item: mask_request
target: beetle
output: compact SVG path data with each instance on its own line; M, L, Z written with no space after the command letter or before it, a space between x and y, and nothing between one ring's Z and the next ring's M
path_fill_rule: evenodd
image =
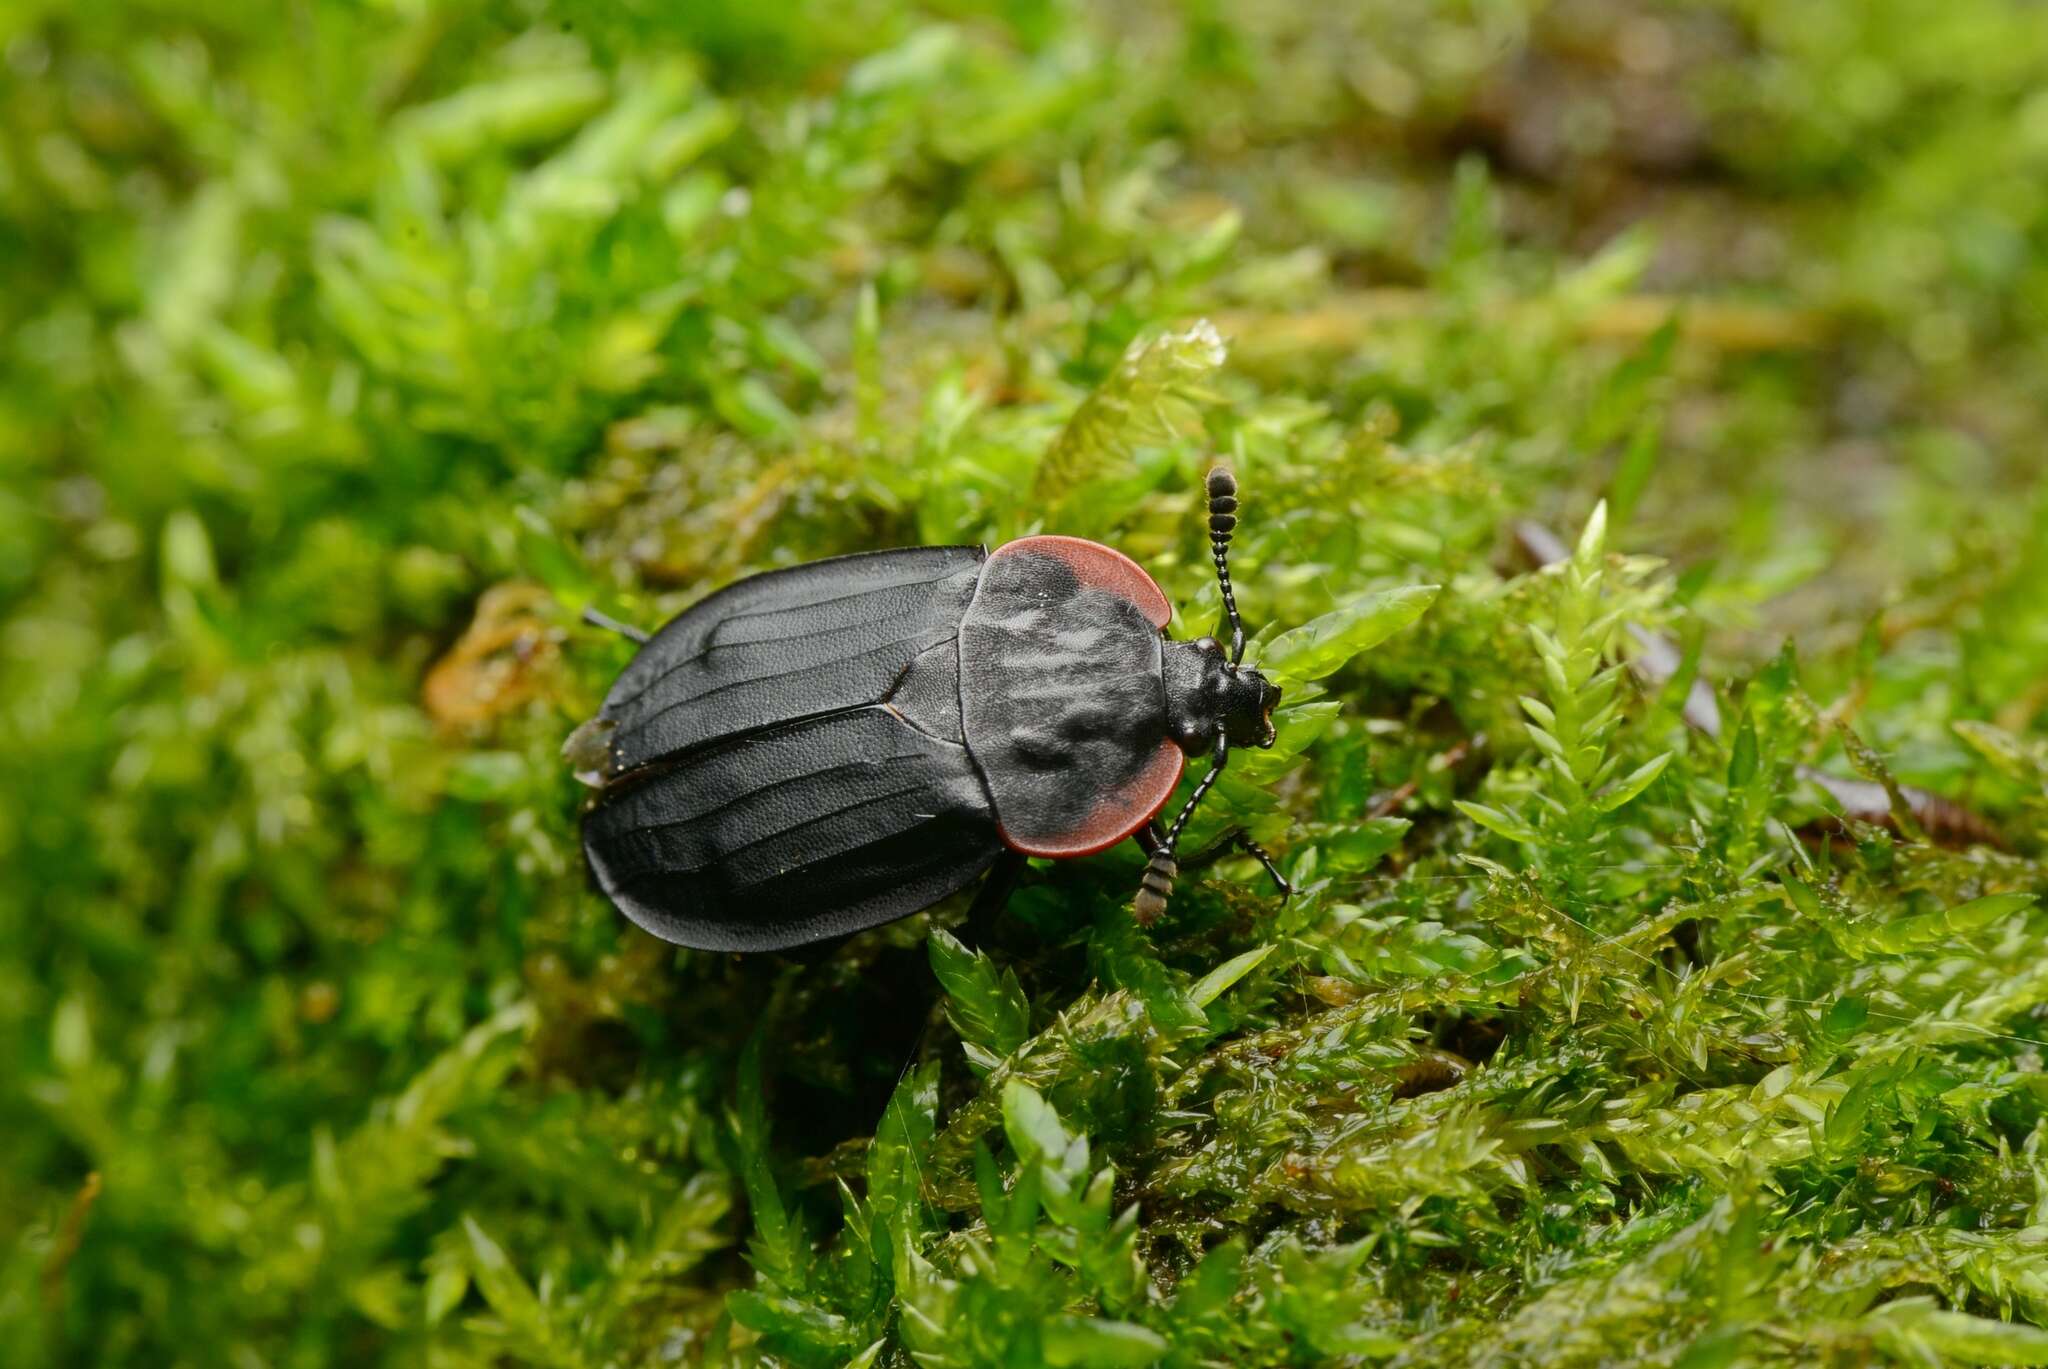
M642 643L592 720L573 733L563 751L597 792L581 823L585 858L601 891L632 921L663 940L710 951L770 951L828 940L919 912L988 873L970 916L995 911L1007 898L1030 857L1085 857L1132 838L1149 855L1132 910L1145 925L1162 917L1178 872L1181 834L1237 747L1271 747L1280 689L1244 661L1245 639L1227 564L1238 507L1236 478L1220 465L1206 477L1208 530L1229 641L1169 638L1170 602L1146 571L1116 549L1070 536L1036 535L998 546L917 547L836 557L747 577L699 601L650 637L596 614L585 615ZM1209 755L1212 764L1168 826L1158 821L1190 755ZM1196 860L1244 849L1291 893L1268 853L1236 831Z

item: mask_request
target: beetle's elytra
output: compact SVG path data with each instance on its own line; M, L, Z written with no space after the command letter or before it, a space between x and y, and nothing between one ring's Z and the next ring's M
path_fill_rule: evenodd
M919 912L989 871L977 909L1001 903L1029 856L1077 857L1135 838L1151 855L1133 909L1147 923L1162 915L1178 869L1176 851L1185 824L1237 746L1271 746L1278 688L1241 662L1245 639L1227 569L1238 487L1221 466L1207 477L1210 534L1230 643L1166 637L1172 607L1152 578L1119 551L1082 539L1037 535L997 547L923 547L839 557L746 578L700 601L652 636L617 679L600 711L564 748L600 791L583 821L583 846L599 887L637 925L676 944L711 950L768 951L829 939ZM1180 779L1185 754L1209 753L1214 764L1168 828L1155 821ZM1235 841L1280 877L1256 844Z

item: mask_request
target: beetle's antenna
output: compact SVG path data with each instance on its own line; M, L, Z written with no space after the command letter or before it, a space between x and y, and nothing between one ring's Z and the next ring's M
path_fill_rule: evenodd
M1231 664L1241 663L1245 648L1245 632L1236 603L1228 563L1228 551L1236 523L1237 485L1233 474L1227 466L1217 465L1207 475L1208 519L1212 550L1231 640Z
M635 627L612 618L593 607L586 606L582 614L583 621L590 625L613 632L643 646L650 640L649 634Z

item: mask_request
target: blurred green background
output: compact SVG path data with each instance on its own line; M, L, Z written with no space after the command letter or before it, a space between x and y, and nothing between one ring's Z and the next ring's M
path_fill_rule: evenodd
M8 1L0 24L0 1356L10 1365L853 1363L1898 1362L2047 1363L2048 1167L2037 1161L2048 936L2036 911L2048 733L2048 12L2021 0L907 2ZM576 621L586 604L650 625L735 575L819 554L1051 529L1110 540L1152 565L1197 632L1213 615L1192 491L1216 451L1248 488L1239 596L1266 636L1396 584L1444 585L1430 615L1365 658L1318 661L1273 761L1225 787L1214 821L1250 820L1312 890L1282 913L1251 879L1196 880L1154 938L1128 929L1129 856L1048 873L977 958L910 922L808 960L680 955L631 929L585 885L561 743L629 653ZM1670 631L1722 693L1724 737L1687 733L1668 696L1627 685L1592 763L1675 760L1602 828L1531 750L1516 697L1549 695L1527 622L1561 633L1609 608ZM1997 830L1998 845L1944 845L1875 810L1816 858L1826 803L1797 766L1929 787ZM1605 496L1614 561L1581 560L1590 584L1522 573L1507 529L1528 517L1571 537Z

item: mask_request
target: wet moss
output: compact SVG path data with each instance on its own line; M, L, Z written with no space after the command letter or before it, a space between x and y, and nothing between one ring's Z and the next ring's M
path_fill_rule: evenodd
M1083 1364L2048 1362L2048 1007L2048 498L2040 456L2048 30L2025 4L1185 4L929 6L925 5L78 7L0 20L0 862L0 1338L11 1364ZM1189 846L1237 825L1276 852L1300 894L1281 903L1248 860L1188 875L1156 928L1133 926L1134 852L1032 871L1003 919L964 927L965 901L799 956L681 954L631 929L587 885L575 831L584 791L560 749L631 652L581 611L652 625L738 575L838 551L1060 531L1114 542L1153 569L1192 636L1218 620L1198 490L1219 455L1244 488L1234 571L1259 660L1288 686L1277 748L1232 766Z

